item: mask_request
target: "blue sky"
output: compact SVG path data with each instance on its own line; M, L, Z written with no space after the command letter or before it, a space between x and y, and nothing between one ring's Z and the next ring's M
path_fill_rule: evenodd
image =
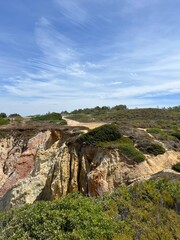
M129 108L156 107L179 105L180 101L180 0L174 0L57 0L0 0L0 112L12 113L16 112L25 115L58 111L97 106L112 106L125 103Z

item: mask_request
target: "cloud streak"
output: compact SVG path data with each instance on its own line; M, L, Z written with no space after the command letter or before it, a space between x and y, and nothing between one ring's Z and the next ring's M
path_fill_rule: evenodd
M62 15L67 19L73 24L83 25L87 20L88 22L89 17L87 11L78 3L81 1L65 0L55 0L55 1L57 4Z

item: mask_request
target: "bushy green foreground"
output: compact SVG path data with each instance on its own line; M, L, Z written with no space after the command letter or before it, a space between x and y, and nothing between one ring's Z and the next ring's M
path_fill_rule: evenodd
M179 222L180 224L180 216L172 209L179 207L180 201L179 197L180 183L174 182L168 182L164 180L152 181L136 184L130 187L123 186L116 190L113 194L104 196L99 198L90 198L84 197L80 194L70 194L57 201L51 202L41 202L31 205L27 205L19 209L0 213L0 230L1 232L0 239L20 240L37 239L65 239L100 240L110 239L119 240L129 240L134 239L147 240L154 240L158 239L167 240L179 239L180 233Z

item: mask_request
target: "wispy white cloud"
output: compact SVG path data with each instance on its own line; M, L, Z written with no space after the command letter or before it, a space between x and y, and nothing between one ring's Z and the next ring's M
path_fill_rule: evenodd
M61 64L64 64L75 59L76 55L77 55L73 49L72 43L70 39L69 39L63 34L54 29L50 22L44 18L43 22L42 24L42 19L39 23L37 28L36 29L36 37L37 43L45 58L45 55L49 60L54 61L58 61L58 63L61 62ZM46 21L46 23L44 26L44 21Z
M59 7L59 11L60 9L61 14L63 14L65 18L69 20L71 23L76 24L84 24L89 18L88 12L81 6L80 1L66 0L54 0L57 4Z
M167 96L174 92L179 93L180 93L180 81L178 80L179 81L168 82L161 84L158 83L153 85L149 85L133 86L123 87L118 89L113 93L112 94L113 97L120 97L118 96L125 97L137 97L144 96L142 97L156 96L160 96L164 95Z
M113 82L106 84L109 85L117 85L122 84L122 81L116 81L118 82Z
M73 49L78 49L73 42L57 31L52 26L48 21L43 20L43 25L41 21L37 26L36 34L38 45L42 53L41 58L32 60L33 64L37 67L38 71L24 71L24 76L11 78L11 85L4 84L4 88L7 92L16 96L22 97L51 99L56 98L57 102L68 98L78 102L77 98L82 98L84 103L88 99L92 98L97 101L109 102L109 99L119 99L121 102L133 97L144 97L144 98L156 96L167 96L173 93L179 93L180 91L179 71L179 65L180 53L169 53L167 43L167 52L161 49L162 52L158 51L161 45L154 46L150 45L143 49L139 48L131 52L127 52L121 53L121 47L116 49L116 53L111 52L107 58L91 62L86 60L82 62L81 55ZM149 53L151 53L151 60L148 59ZM176 70L176 73L171 73ZM138 61L142 62L140 65Z

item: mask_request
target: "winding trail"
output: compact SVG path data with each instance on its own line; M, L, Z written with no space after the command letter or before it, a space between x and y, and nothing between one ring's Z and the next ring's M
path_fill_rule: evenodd
M89 128L89 129L93 129L101 126L107 123L103 122L88 122L84 123L69 119L64 116L62 117L66 122L67 120L67 125L70 126L81 126Z

